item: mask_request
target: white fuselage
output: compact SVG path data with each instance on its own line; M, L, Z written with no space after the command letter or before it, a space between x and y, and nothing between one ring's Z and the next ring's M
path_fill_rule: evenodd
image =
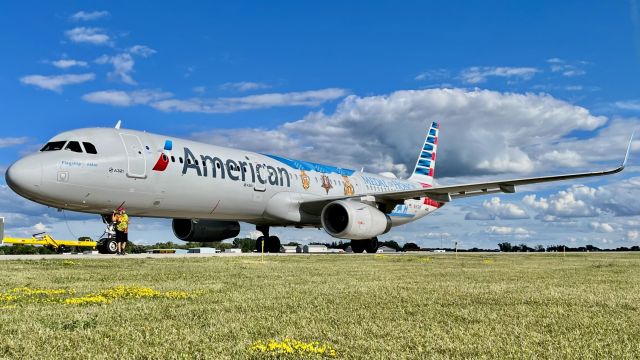
M320 199L328 196L359 195L421 188L421 184L373 174L283 158L132 130L103 128L90 128L66 132L53 137L49 143L75 141L82 145L82 152L61 149L39 152L19 160L7 170L7 182L15 192L36 202L58 208L106 215L123 202L131 216L199 219L237 220L245 222L275 226L320 226L319 217L306 214L298 208L301 200ZM388 213L394 227L420 218L437 209L441 205L427 198L406 200ZM96 154L87 153L88 143L98 149Z

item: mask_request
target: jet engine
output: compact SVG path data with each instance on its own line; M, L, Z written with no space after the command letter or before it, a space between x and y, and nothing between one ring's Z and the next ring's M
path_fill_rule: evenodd
M370 239L389 231L391 227L391 221L389 217L375 207L360 202L347 200L339 200L330 203L323 208L321 215L321 222L323 227L327 233L334 237L339 238L354 240Z
M240 231L240 224L236 221L201 220L183 219L173 219L172 224L173 232L178 239L191 242L211 242L220 241L237 236Z

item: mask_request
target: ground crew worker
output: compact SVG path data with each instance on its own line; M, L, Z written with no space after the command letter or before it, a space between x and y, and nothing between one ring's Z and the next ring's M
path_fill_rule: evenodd
M116 211L115 210L112 216L112 220L115 224L117 250L116 255L124 255L126 254L125 250L128 239L128 231L129 219L123 207L121 207Z

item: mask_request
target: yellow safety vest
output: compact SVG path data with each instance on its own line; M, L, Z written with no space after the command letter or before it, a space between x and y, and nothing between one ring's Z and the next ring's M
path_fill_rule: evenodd
M129 219L127 214L119 214L117 215L116 216L116 229L119 231L124 232L128 232L128 227Z

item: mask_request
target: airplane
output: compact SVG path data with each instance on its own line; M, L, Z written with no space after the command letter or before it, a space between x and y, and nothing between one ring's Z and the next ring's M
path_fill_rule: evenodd
M45 144L40 151L18 160L5 171L6 182L14 192L35 202L58 209L97 214L106 219L118 205L124 203L130 216L143 217L171 218L173 233L182 241L205 242L219 241L238 236L241 222L252 223L261 234L257 242L257 251L279 252L280 238L268 234L271 227L322 228L332 237L350 240L354 253L377 252L379 236L388 232L394 227L418 220L458 198L499 193L515 193L515 186L614 174L623 170L628 159L632 135L622 165L610 170L453 185L435 185L434 178L440 124L434 121L428 128L412 173L408 179L400 179L391 173L376 174L272 155L212 145L179 138L120 128L120 120L114 128L84 128L60 133ZM100 239L98 249L103 253L114 253L116 248L112 238Z

